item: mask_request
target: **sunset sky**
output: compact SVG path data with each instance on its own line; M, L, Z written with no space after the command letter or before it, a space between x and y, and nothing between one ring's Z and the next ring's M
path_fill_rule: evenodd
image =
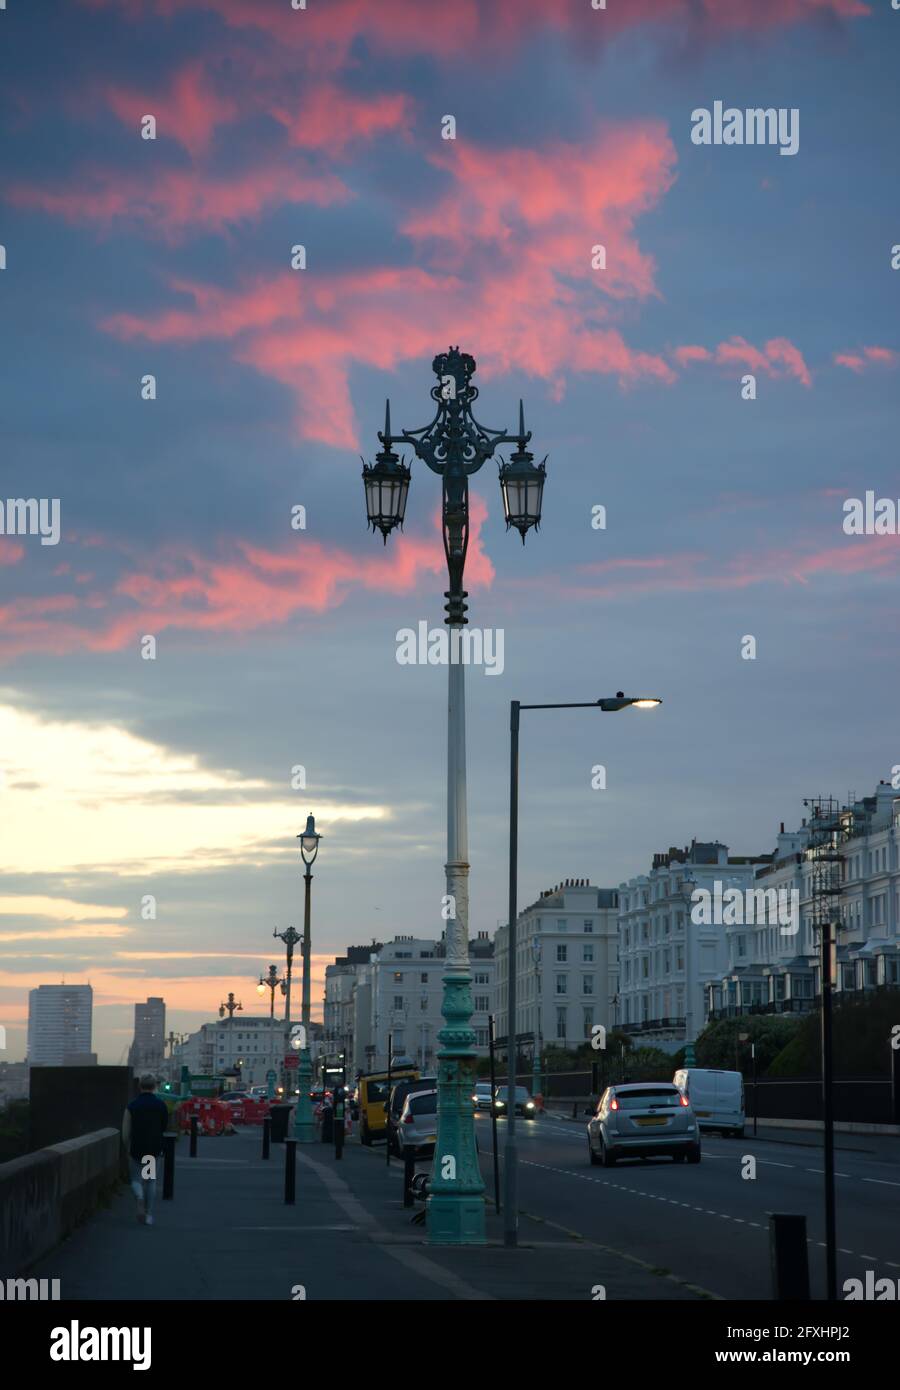
M506 910L508 701L590 700L622 690L664 698L656 713L523 715L520 903L570 875L613 887L668 846L717 837L742 854L771 851L779 822L800 823L804 795L866 793L900 761L898 715L900 538L843 534L844 499L898 496L899 273L890 264L900 233L898 61L900 14L881 0L609 0L604 12L581 0L309 0L305 12L272 0L11 0L0 14L2 446L0 497L60 498L61 540L0 536L0 1011L10 1061L24 1056L28 989L42 983L90 981L99 1060L117 1063L131 1038L134 1001L161 993L176 1031L213 1017L228 990L257 1012L256 979L278 956L271 931L303 923L298 834L311 810L324 837L313 882L314 1017L327 962L348 945L442 930L447 670L397 664L397 631L442 622L445 581L437 478L414 462L405 531L386 545L366 530L360 454L371 460L389 394L396 429L430 421L431 357L455 343L478 359L476 417L511 429L522 396L537 458L549 455L542 528L524 546L505 530L494 465L473 480L475 529L466 570L471 624L505 631L503 675L468 671L471 932L494 929ZM798 109L800 149L692 144L691 112L714 104ZM756 375L757 399L741 399L743 374ZM591 789L596 763L607 767L607 790ZM740 658L745 635L757 637L756 661ZM140 918L146 894L157 898L156 920ZM141 399L145 375L156 376L156 400Z

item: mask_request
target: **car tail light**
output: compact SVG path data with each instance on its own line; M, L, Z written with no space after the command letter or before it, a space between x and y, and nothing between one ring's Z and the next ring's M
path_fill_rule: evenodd
M617 1111L619 1107L616 1098L612 1098L610 1105L610 1110Z
M685 1107L688 1107L690 1103L688 1097L683 1093L680 1098L680 1104Z
M412 1114L407 1114L403 1119L404 1123L410 1124L414 1123L414 1118Z

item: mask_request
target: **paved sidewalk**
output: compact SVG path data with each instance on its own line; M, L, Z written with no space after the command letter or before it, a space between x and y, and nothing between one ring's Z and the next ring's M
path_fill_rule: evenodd
M157 1201L155 1225L149 1229L137 1221L134 1198L128 1188L30 1272L40 1277L60 1278L62 1300L293 1300L441 1300L550 1299L592 1301L596 1286L604 1286L607 1300L699 1299L706 1294L630 1258L528 1218L520 1220L520 1248L507 1251L493 1206L487 1208L487 1246L451 1248L426 1246L424 1228L410 1222L414 1212L402 1207L402 1165L394 1160L388 1169L383 1148L366 1149L351 1139L338 1162L329 1145L298 1145L296 1206L283 1204L284 1149L273 1144L271 1161L260 1159L261 1130L249 1127L234 1136L200 1140L199 1157L190 1160L186 1139L178 1143L174 1201Z

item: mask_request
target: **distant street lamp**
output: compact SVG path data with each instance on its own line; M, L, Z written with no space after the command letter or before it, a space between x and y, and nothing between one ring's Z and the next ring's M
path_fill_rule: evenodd
M449 576L445 622L449 628L447 830L446 893L454 913L447 921L442 1013L446 1026L439 1032L437 1140L426 1208L429 1243L482 1244L485 1238L484 1191L475 1144L473 1094L476 1036L471 1025L473 1009L468 941L468 874L464 667L454 635L461 637L467 611L464 570L469 535L468 479L504 444L516 448L499 470L506 525L524 535L540 523L545 464L534 465L520 401L518 433L511 434L479 425L471 411L479 389L471 384L477 362L457 347L435 356L431 367L439 381L430 391L437 408L430 424L414 430L391 431L389 401L374 465L363 465L368 524L386 540L393 528L403 525L411 471L392 446L405 443L442 481L442 531Z
M507 949L507 1022L508 1090L507 1125L504 1172L504 1245L515 1248L517 1241L517 1164L515 1095L517 1050L516 1036L517 990L516 950L517 940L518 783L519 779L519 737L520 711L527 710L598 708L604 712L614 712L631 707L643 709L654 708L662 703L658 697L626 697L620 690L615 696L585 703L565 703L524 705L512 700L510 707L510 808L509 897Z
M274 998L276 990L280 985L283 995L286 989L286 981L279 977L277 966L270 963L267 975L260 977L257 987L257 992L261 997L268 988L270 994L270 1019L274 1019Z
M287 1057L290 1040L291 991L294 947L301 941L301 936L291 924L282 934L273 929L273 937L280 939L285 943L286 953L286 972L281 987L285 997L284 1028L284 1048L283 1057ZM290 1083L289 1068L283 1059L280 1067L283 1077L283 1099L288 1100Z
M300 1142L311 1143L316 1139L310 1090L312 1071L310 1044L311 985L310 948L311 898L311 868L317 856L321 835L316 832L314 816L309 813L305 830L299 835L301 855L305 866L305 886L304 929L302 947L302 960L303 964L301 1020L303 1031L298 1063L298 1083L299 1093L294 1119L294 1135Z

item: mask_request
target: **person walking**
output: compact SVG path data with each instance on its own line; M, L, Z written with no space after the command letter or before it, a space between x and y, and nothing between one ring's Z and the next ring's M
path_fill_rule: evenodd
M153 1209L156 1192L156 1168L163 1149L163 1136L169 1125L169 1113L166 1105L155 1093L157 1082L153 1075L143 1074L139 1080L140 1092L128 1105L123 1115L122 1138L128 1153L131 1184L138 1206L137 1219L149 1226L153 1226Z

